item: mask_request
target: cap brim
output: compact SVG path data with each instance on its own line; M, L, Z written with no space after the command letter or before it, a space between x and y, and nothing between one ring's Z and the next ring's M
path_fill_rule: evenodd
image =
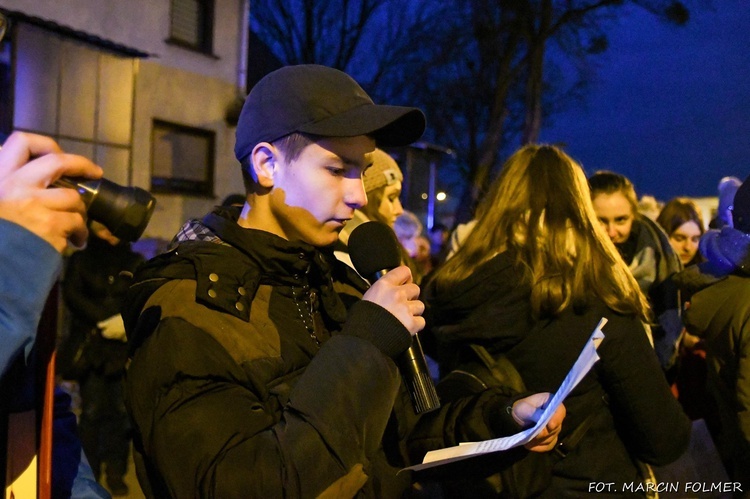
M362 135L370 135L375 139L378 146L403 146L411 144L420 138L424 132L426 125L425 115L419 109L410 107L367 104L334 116L298 127L299 132L329 137L350 137Z

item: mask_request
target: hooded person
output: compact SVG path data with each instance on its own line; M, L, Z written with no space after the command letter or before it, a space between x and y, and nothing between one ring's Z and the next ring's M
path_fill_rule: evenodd
M716 405L719 420L709 425L717 447L731 479L742 484L743 497L750 497L750 176L737 190L733 203L733 227L725 226L720 230L709 230L701 239L701 252L706 258L705 262L690 267L676 276L675 280L690 298L690 304L683 317L688 332L701 338L705 344L708 373L707 388Z

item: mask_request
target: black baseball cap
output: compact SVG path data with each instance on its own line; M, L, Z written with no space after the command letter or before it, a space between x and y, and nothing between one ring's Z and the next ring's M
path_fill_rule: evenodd
M281 68L268 74L254 86L245 101L239 119L236 132L235 155L241 162L259 142L271 142L295 132L305 133L327 137L352 137L362 135L371 135L379 146L406 146L422 137L426 125L424 114L418 108L375 104L355 80L340 70L320 65L294 65Z

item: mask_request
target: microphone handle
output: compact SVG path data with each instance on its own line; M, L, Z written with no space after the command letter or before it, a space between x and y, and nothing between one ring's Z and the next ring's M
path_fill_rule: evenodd
M424 353L418 335L413 335L412 344L404 353L400 355L397 363L403 379L407 386L415 413L419 414L440 408L440 401L433 381L429 373ZM391 269L384 269L371 274L369 281L373 283L387 273Z
M399 357L398 365L407 386L415 413L419 414L440 408L440 402L432 379L429 374L429 371L419 338L413 335L412 345Z

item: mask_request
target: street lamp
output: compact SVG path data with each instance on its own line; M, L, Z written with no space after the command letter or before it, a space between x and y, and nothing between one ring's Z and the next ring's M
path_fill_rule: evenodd
M411 145L414 148L438 154L431 154L429 165L429 177L427 198L427 214L426 221L427 231L431 230L434 225L435 217L435 207L436 193L437 175L438 159L441 153L454 157L456 156L455 151L449 148L425 142L418 142Z

